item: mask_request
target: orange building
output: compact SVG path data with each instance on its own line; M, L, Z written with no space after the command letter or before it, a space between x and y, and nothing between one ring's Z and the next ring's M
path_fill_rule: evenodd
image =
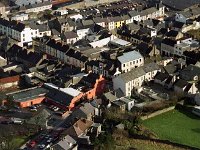
M45 98L45 96L48 91L48 90L41 87L36 87L28 89L15 92L7 94L7 101L11 101L15 103L18 106L22 108L31 106L33 105L42 103Z

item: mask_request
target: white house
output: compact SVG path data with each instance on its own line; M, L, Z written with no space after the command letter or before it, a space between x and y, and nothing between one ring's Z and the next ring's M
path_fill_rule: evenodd
M195 84L196 83L190 83L182 79L177 79L175 83L174 84L174 91L178 94L182 95L187 94L185 95L189 94L190 95L195 94L199 91L198 90Z
M133 99L129 99L124 97L125 98L120 98L119 101L121 101L126 104L126 108L129 112L134 106L134 100Z
M25 8L26 8L25 11L27 13L35 12L36 13L47 10L50 10L52 7L52 3L49 1L44 1L44 2L32 4L26 5Z
M29 18L28 14L27 14L21 13L23 14L14 15L16 16L11 17L11 20L22 21L28 20Z
M11 3L19 6L23 6L35 4L40 3L42 3L42 1L49 1L47 0L10 0Z
M122 73L128 72L135 68L139 67L144 65L144 58L139 52L135 51L132 51L124 53L122 55L117 57L117 58L120 63L121 68L120 68Z
M114 90L121 89L125 96L131 96L132 92L134 88L139 87L143 84L143 82L152 80L157 73L157 72L161 70L157 64L155 63L151 63L134 69L128 72L121 74L120 75L113 78L113 84Z
M25 45L31 45L32 43L32 39L33 37L37 37L39 32L39 30L37 29L32 29L28 26L25 26L25 24L19 22L12 20L14 21L10 21L0 18L0 33L3 34L4 34L14 39L19 42L18 45L23 47Z

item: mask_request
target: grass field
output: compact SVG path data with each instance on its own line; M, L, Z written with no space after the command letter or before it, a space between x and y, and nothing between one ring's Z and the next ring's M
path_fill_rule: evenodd
M173 110L166 113L162 114L150 119L143 121L143 124L147 127L152 131L155 132L160 139L168 140L178 143L195 147L200 148L200 117L198 117L187 111L181 112L177 110Z

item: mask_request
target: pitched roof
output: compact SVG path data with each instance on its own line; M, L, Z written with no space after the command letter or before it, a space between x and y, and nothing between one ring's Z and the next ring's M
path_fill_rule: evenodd
M134 69L130 71L119 75L117 78L119 77L123 80L125 81L123 82L128 82L140 77L141 77L145 75L149 72L153 71L158 70L160 69L158 65L157 64L153 62L154 63L145 64L145 65Z
M93 121L88 120L84 119L80 119L76 122L75 122L73 126L69 127L66 131L67 134L73 137L79 137L83 132L84 134L85 130L89 128L93 123Z
M154 12L158 11L158 9L154 7L150 7L152 8L148 8L146 9L141 11L140 14L142 16L143 16L154 13Z
M128 14L132 17L136 17L134 16L140 15L140 13L134 10L131 11L130 10Z
M177 41L170 39L166 38L162 40L162 43L168 45L172 46L173 48L174 46L177 42Z
M9 21L2 18L0 18L0 24L4 26L9 27L14 30L16 30L20 32L22 32L24 30L25 26L25 24L15 21L16 20Z
M174 0L162 0L162 3L167 6L176 10L183 10L187 8L193 6L191 5L199 4L200 2L200 0L178 0L180 1Z
M136 51L129 51L131 52L123 53L123 55L116 58L122 63L122 64L130 61L136 60L144 57L138 52Z

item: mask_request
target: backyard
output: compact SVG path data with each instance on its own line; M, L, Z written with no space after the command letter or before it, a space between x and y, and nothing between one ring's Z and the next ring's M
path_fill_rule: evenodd
M198 117L192 114L190 111L186 110L173 110L168 112L149 119L143 121L143 124L157 135L160 139L167 140L177 143L186 145L198 148L200 148L200 137L199 139L200 133L200 117Z

